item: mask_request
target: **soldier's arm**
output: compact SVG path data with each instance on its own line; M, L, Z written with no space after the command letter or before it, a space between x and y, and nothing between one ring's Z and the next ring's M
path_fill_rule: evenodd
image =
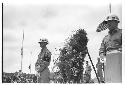
M99 50L99 55L101 58L105 58L103 57L106 56L106 47L105 43L106 37L105 37L102 42Z
M122 51L122 33L122 29L120 29L120 47L121 49L118 50Z
M98 66L98 62L96 65L96 69Z
M37 61L35 64L35 70L38 71L40 67L40 66Z

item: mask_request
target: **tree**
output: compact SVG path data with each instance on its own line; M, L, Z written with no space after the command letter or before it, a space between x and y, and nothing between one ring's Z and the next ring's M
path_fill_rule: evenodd
M61 83L81 83L81 82L83 79L83 69L84 71L83 65L84 59L86 55L87 51L87 46L88 40L86 31L84 29L80 29L76 31L75 34L71 35L70 39L69 37L65 44L63 48L60 50L60 54L58 60L59 58L59 62L55 64L59 67L59 71L58 71L60 76L62 77L63 81L64 82L58 82Z

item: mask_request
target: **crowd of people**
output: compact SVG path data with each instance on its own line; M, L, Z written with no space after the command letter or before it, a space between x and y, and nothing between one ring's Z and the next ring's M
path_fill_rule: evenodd
M4 83L36 83L37 81L37 76L36 78L35 74L30 74L22 73L20 74L19 72L11 73L7 73L3 72L3 74L2 78L3 76L2 81Z

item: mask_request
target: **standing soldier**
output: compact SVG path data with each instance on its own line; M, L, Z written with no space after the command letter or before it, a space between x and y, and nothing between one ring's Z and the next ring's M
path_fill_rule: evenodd
M97 70L97 74L100 80L100 82L104 83L103 74L103 70L102 72L103 68L103 64L104 63L100 62L100 58L96 58L98 59L98 61L96 65Z
M42 48L40 53L39 53L37 61L35 65L35 69L37 72L38 77L37 75L38 79L37 82L40 83L49 83L50 82L49 75L50 77L50 72L48 67L50 63L51 59L51 52L47 49L46 45L48 44L48 40L46 39L39 39L41 40L37 43L39 43L41 48Z
M91 73L92 69L90 65L89 66L88 61L86 61L86 65L85 76L86 74L87 82L85 83L89 83L91 79Z
M122 81L122 30L118 28L118 23L120 22L118 17L115 15L109 15L106 19L107 27L109 30L108 35L104 37L103 41L102 41L100 49L99 54L101 58L106 58L105 74L105 81L107 82L116 83L114 82L121 83Z

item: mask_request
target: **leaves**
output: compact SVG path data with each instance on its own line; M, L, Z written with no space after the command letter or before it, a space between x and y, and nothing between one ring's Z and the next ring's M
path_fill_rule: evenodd
M81 80L83 76L82 77L83 73L83 65L84 59L86 55L87 46L88 40L86 31L83 29L78 29L75 34L71 35L72 36L68 39L67 39L66 43L62 49L60 51L59 60L58 64L55 64L59 67L60 77L61 75L63 79L63 83L72 83L70 82L76 83L80 83ZM61 83L60 81L57 82Z

